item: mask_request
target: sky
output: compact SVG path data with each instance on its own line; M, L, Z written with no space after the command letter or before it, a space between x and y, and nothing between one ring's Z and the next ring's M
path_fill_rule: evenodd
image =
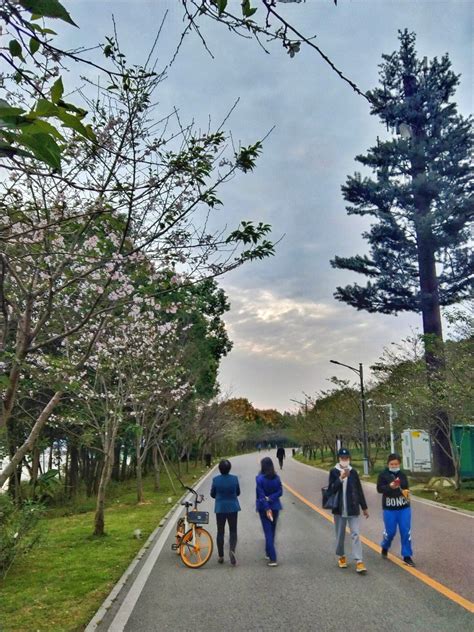
M397 317L360 312L332 298L336 286L364 279L346 271L332 269L329 262L335 255L348 256L367 251L361 233L369 226L366 218L347 216L340 186L358 168L353 157L366 151L386 131L375 117L370 116L368 103L339 78L315 52L305 47L292 59L277 42L267 44L268 55L255 42L232 35L222 25L202 21L203 34L214 57L210 56L195 33L185 38L179 54L159 90L159 105L164 113L176 106L183 121L194 120L197 126L207 127L210 119L217 128L235 102L239 102L226 124L236 143L248 144L264 137L271 129L255 172L233 179L219 194L224 203L218 221L232 229L243 219L271 223L273 240L280 240L274 257L242 267L219 280L232 305L225 319L234 348L222 364L219 377L223 395L248 398L257 408L295 409L295 401L329 387L330 376L352 379L351 371L329 364L330 359L357 366L361 361L366 369L380 357L385 346L403 339L422 324L418 314L402 314ZM316 35L316 44L364 91L376 86L381 55L396 50L398 28L416 31L419 57L449 54L456 73L462 74L456 100L463 115L472 113L474 3L468 0L339 0L337 8L331 0L310 0L297 4L278 4L278 11L308 36ZM183 28L180 0L64 0L81 32L67 33L68 43L95 44L111 33L112 12L115 18L121 45L130 60L143 63L165 13L166 19L158 45L159 62L165 67L172 57ZM239 12L240 0L229 0L229 6Z

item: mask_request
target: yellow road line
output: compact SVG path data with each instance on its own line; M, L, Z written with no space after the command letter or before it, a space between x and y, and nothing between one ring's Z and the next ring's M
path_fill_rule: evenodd
M404 562L389 552L388 558L394 563L446 597L464 608L474 614L474 603L463 597L424 573L415 568L410 567L403 563ZM283 482L283 486L291 493L300 500L327 520L333 522L332 514L318 507L287 484ZM380 553L380 545L370 540L363 536L359 536L362 542L376 552Z

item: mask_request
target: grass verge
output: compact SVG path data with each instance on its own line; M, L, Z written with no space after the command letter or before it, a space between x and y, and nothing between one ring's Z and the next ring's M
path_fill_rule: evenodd
M83 630L96 611L159 522L182 494L179 483L175 483L176 493L171 489L170 481L163 475L160 493L153 491L153 477L144 479L145 503L138 505L136 501L135 481L129 481L111 486L105 520L107 535L101 538L93 537L94 499L80 499L75 505L50 509L38 527L44 531L40 543L30 552L16 561L5 579L0 582L0 632L74 632ZM189 484L202 475L203 471L200 466L181 478ZM135 539L132 532L136 529L142 529L142 540ZM172 497L172 504L168 503L168 497Z
M450 488L445 488L439 491L438 499L434 499L434 491L424 489L424 485L420 478L409 476L410 487L413 495L430 500L436 500L441 503L451 506L457 509L462 509L474 511L474 481L469 481L465 482L461 490L457 491ZM324 462L320 457L315 459L310 459L300 454L293 456L298 461L314 467L329 471L334 465L329 455L325 456ZM387 454L382 454L376 461L371 475L366 480L376 483L379 472L385 468ZM363 472L363 465L362 456L356 452L350 460L353 465L359 472Z

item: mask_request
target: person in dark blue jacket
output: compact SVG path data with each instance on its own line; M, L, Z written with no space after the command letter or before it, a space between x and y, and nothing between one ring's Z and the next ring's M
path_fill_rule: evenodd
M215 509L217 525L217 538L218 562L222 564L224 560L224 535L226 521L229 525L229 554L230 562L234 567L237 563L236 555L237 535L237 520L238 512L241 508L237 497L240 495L240 489L238 477L230 474L231 464L229 460L222 460L219 464L219 470L221 474L213 478L210 496L215 499Z
M256 478L256 508L259 513L265 537L265 548L269 566L273 567L277 566L277 556L275 548L275 534L279 513L282 508L280 498L282 495L282 485L279 476L276 474L273 463L271 458L266 457L261 460L261 471Z

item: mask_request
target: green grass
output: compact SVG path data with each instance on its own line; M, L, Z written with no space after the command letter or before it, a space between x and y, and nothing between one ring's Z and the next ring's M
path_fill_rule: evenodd
M438 500L439 502L456 508L474 511L474 483L471 481L463 484L462 489L458 491L449 488L440 490ZM325 454L325 461L321 460L319 452L317 459L310 459L300 454L295 455L295 459L308 465L329 471L334 465L332 458L329 452ZM410 487L413 495L421 497L430 500L435 500L433 491L425 489L423 484L427 479L409 476ZM363 479L376 483L379 472L385 468L388 452L380 452L373 469L369 477ZM361 473L363 470L363 464L361 451L351 450L351 464Z
M105 518L107 535L103 537L93 537L94 499L82 499L73 506L50 509L38 527L45 531L38 546L23 557L16 560L5 580L0 581L0 632L7 632L69 632L83 630L100 605L159 522L172 506L166 500L171 495L174 503L183 494L178 483L176 495L172 492L169 480L162 474L162 490L158 493L153 491L153 482L151 478L144 480L145 503L137 506L135 494L135 482L131 481L112 486ZM201 469L199 465L196 471L192 467L189 475L181 477L188 483L201 476ZM142 540L133 538L133 531L138 528L142 530Z

